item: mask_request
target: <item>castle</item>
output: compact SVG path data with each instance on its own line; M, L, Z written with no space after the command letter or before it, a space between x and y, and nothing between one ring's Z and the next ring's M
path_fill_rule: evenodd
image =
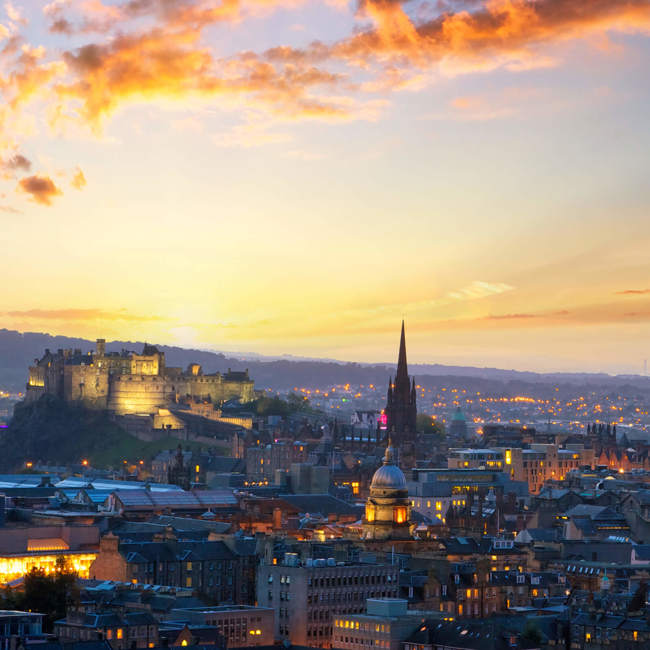
M220 373L206 375L199 364L190 364L186 370L165 366L165 355L154 346L145 344L141 354L124 350L120 352L106 352L105 340L98 338L95 351L84 354L79 350L58 350L55 354L46 348L44 356L29 368L29 379L26 389L26 402L34 401L46 394L55 395L69 403L78 403L93 409L105 409L117 415L136 414L153 414L175 402L184 400L207 401L217 405L233 398L245 403L255 399L254 382L248 377L248 371Z

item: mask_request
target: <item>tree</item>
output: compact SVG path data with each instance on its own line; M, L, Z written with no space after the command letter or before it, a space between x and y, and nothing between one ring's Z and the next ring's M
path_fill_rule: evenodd
M528 621L525 626L520 639L524 647L531 647L539 646L543 640L542 634L537 624L533 621Z
M63 558L58 558L54 572L49 574L40 568L34 568L24 577L24 593L22 600L21 608L30 611L39 612L45 614L44 622L46 630L51 630L53 622L66 616L67 607L79 602L79 590L77 584L77 574L68 568Z
M417 430L427 434L433 434L443 438L445 434L444 425L433 417L423 413L417 414L416 423Z
M290 409L297 411L308 409L310 405L309 400L305 397L301 395L292 392L287 395L287 402L289 405Z
M284 416L288 415L289 411L288 404L276 396L274 397L262 396L256 400L253 406L257 414L262 416L273 415ZM246 406L250 408L250 404Z

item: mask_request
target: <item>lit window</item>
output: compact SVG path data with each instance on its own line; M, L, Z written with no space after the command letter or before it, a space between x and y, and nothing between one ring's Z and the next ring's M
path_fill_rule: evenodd
M118 628L117 631L117 639L122 639L123 637L123 630L122 628Z

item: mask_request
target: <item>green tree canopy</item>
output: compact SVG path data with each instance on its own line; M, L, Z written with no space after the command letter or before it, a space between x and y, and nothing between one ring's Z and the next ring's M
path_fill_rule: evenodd
M427 434L433 434L442 437L445 435L445 428L442 422L435 419L431 416L420 412L417 416L416 422L417 430Z

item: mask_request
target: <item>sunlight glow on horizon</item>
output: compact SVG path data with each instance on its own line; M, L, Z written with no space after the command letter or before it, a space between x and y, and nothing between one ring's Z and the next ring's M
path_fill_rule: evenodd
M650 333L649 187L650 131L647 127L650 3L645 0L594 3L577 12L573 0L503 0L443 5L426 2L259 0L180 0L171 8L161 0L139 3L17 0L0 9L0 214L2 229L0 327L90 338L141 340L209 349L379 362L393 359L400 320L406 317L410 361L537 370L641 372Z

